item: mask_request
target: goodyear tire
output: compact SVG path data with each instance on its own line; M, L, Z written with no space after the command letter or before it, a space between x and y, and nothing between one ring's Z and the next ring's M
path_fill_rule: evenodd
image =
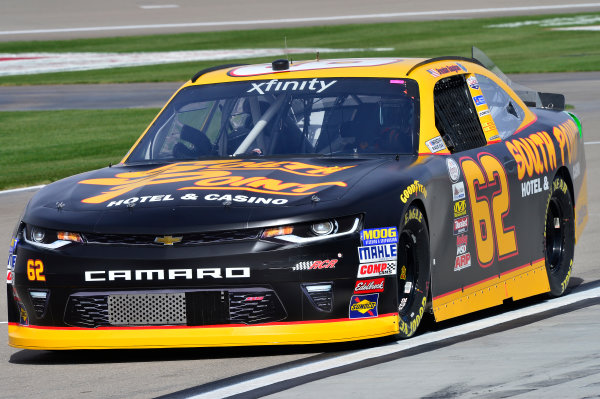
M429 266L429 233L422 213L418 207L410 205L400 224L398 247L398 270L397 274L398 286L399 338L408 338L415 334L426 309L429 286L430 271Z
M574 211L571 198L567 184L559 175L553 181L547 203L544 236L544 249L546 268L550 285L550 296L555 297L562 295L565 291L568 285L570 279L573 262L574 250Z

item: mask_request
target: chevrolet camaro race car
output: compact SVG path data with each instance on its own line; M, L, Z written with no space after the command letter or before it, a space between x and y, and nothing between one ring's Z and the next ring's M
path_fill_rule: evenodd
M571 275L575 243L587 221L586 167L581 126L576 116L564 111L564 96L520 89L473 58L445 57L432 59L349 59L225 66L200 71L175 94L119 164L63 179L44 187L31 199L14 232L9 251L7 286L10 346L29 349L140 348L326 343L395 335L404 338L414 335L425 313L432 313L436 322L545 292L554 297L564 293Z

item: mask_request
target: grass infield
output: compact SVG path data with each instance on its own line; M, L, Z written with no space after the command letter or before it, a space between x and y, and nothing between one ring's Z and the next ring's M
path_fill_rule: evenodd
M480 19L328 26L245 31L237 31L56 41L0 42L0 53L48 52L128 52L256 48L281 48L285 37L289 47L370 48L379 47L393 47L394 51L321 54L321 58L366 57L433 57L447 55L470 56L470 48L474 45L483 50L506 73L524 73L586 71L598 71L600 63L600 32L572 31L555 31L535 24L514 28L492 28L488 25L522 21L532 21L578 15L600 16L600 13L511 17ZM85 110L0 112L0 189L47 183L71 175L118 162L157 113L158 109L124 109L120 110ZM4 77L0 77L0 85L10 85L186 81L200 69L228 61L209 61L73 72ZM267 62L272 58L235 60L240 63ZM294 58L313 59L314 53Z

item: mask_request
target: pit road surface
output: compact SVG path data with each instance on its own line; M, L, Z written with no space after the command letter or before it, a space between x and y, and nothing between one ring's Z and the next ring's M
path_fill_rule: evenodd
M600 389L600 306L594 305L521 326L519 322L509 330L458 341L452 345L339 375L276 394L276 397L312 397L325 394L332 397L364 397L376 385L378 396L388 396L398 392L397 378L401 375L403 381L419 382L404 388L405 397L473 397L477 396L498 397L534 397L560 392L562 397L593 397ZM349 351L387 343L383 340L350 344L291 347L200 349L49 352L20 350L0 345L0 398L12 398L26 394L34 398L48 396L70 398L145 398L168 394L231 377L241 380L249 377L243 373L253 373L269 367L278 370L299 362L330 357ZM514 81L542 91L563 93L583 122L589 188L589 221L582 239L577 246L571 288L574 292L600 284L600 249L598 245L600 213L600 185L596 177L600 170L600 132L593 127L600 125L600 103L596 95L600 82L600 73L578 73L573 74L523 75L511 76ZM33 191L0 193L0 243L8 244L10 233L25 203L33 195ZM0 322L6 321L6 298L0 294ZM7 326L4 322L0 327L0 336L6 337ZM164 98L160 89L157 100ZM101 91L103 86L94 86Z

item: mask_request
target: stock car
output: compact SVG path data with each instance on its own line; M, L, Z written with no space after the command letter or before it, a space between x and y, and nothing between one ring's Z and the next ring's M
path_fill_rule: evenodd
M11 237L7 277L9 345L27 349L144 348L327 343L395 335L401 339L413 336L426 312L439 321L534 295L560 296L566 291L573 265L574 246L587 221L586 167L581 124L574 114L564 111L564 95L523 90L473 57L443 57L431 59L392 58L313 60L292 63L284 59L261 65L228 65L201 70L171 98L119 164L74 176L46 185L30 200Z

